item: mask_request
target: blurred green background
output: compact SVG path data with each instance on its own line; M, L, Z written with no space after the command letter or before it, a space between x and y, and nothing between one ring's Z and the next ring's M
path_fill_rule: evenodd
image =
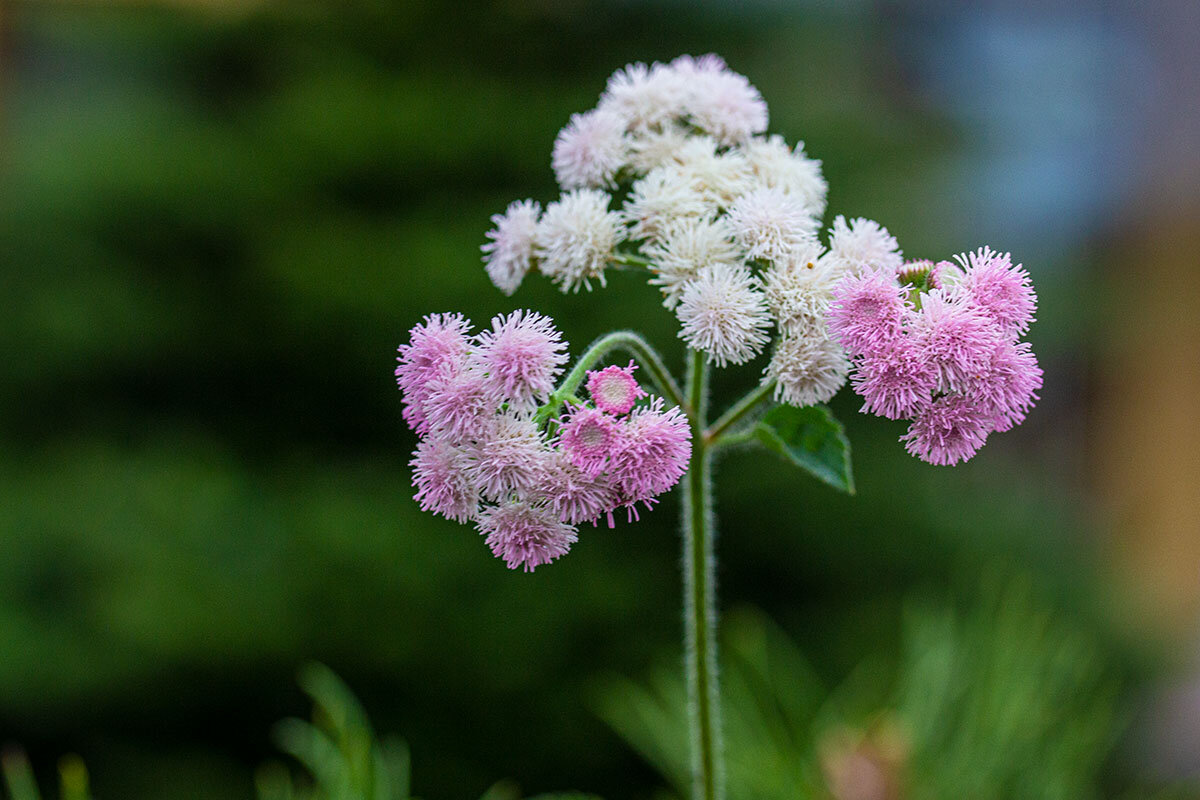
M639 524L585 531L569 557L532 575L507 572L470 530L417 511L406 466L412 446L391 375L395 348L425 312L460 310L478 322L520 306L553 315L576 351L605 329L636 325L681 365L674 320L638 276L614 274L606 291L564 297L536 276L509 299L489 285L478 257L490 216L515 198L554 199L549 147L571 113L593 106L608 74L626 62L716 51L759 87L771 108L771 128L824 161L831 212L881 220L911 256L940 258L987 243L1014 252L1035 277L1042 311L1030 337L1047 373L1043 401L1027 422L959 469L932 469L902 452L899 425L861 415L847 392L834 403L854 445L859 496L845 498L759 454L732 454L718 469L721 604L732 611L731 691L789 711L769 724L732 702L731 752L758 754L730 770L781 777L744 797L1135 797L1200 771L1200 704L1187 676L1195 671L1198 567L1194 395L1165 389L1194 378L1195 326L1170 281L1195 281L1194 240L1195 162L1169 144L1196 130L1186 99L1199 73L1186 45L1188 4L1165 2L1152 11L1099 4L962 8L899 4L446 2L251 4L216 1L172 4L36 3L2 7L0 220L0 743L20 743L48 783L61 753L81 755L98 798L251 798L254 768L273 757L272 723L309 707L294 678L299 665L318 658L354 688L378 729L403 735L412 747L414 793L429 799L477 797L498 778L515 778L528 794L571 787L611 798L648 798L672 780L679 754L657 752L674 723L649 714L679 658L677 500L671 496ZM1153 351L1127 352L1129 263L1143 285L1170 275L1147 317L1191 326ZM864 752L910 782L896 794L856 795L838 782L844 755ZM1183 421L1169 434L1182 456L1137 455L1167 408ZM725 372L714 385L718 405L754 379L758 366ZM880 720L900 715L903 747L878 744ZM780 648L791 654L769 684L754 683ZM1134 407L1143 386L1162 386L1162 406ZM1117 366L1135 357L1138 383Z

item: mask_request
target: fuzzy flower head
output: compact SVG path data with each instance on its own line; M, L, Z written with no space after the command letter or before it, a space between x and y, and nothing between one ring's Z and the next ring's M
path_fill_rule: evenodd
M1028 274L1021 265L1012 265L1010 253L999 254L985 246L976 251L957 257L963 267L963 275L957 286L975 304L985 311L1004 330L1014 336L1025 333L1034 319L1037 299Z
M672 156L681 175L700 191L714 209L718 207L727 207L735 198L754 187L754 175L743 153L735 149L719 152L719 143L709 136L696 136L685 141Z
M429 428L424 408L428 384L447 369L456 370L465 364L469 341L470 325L461 314L432 314L425 317L422 323L411 329L409 342L398 347L398 365L395 370L396 381L403 394L405 406L403 416L409 426L420 434Z
M493 554L502 559L511 570L521 566L528 573L566 554L578 538L576 530L570 525L561 521L551 510L544 506L536 506L524 501L514 501L491 507L480 514L478 524L479 530Z
M964 393L979 407L985 410L990 420L990 429L999 432L1004 432L1021 423L1038 398L1037 392L1042 388L1043 373L1028 342L1015 343L1004 339L995 346L987 363L979 377L968 385Z
M924 407L917 413L907 432L901 439L909 453L931 464L948 466L970 459L985 443L989 430L987 418L963 395L946 395Z
M589 478L594 479L603 471L620 437L620 430L614 417L594 408L583 407L571 413L562 423L559 438L562 450L569 461Z
M763 280L766 299L772 314L780 328L786 334L797 337L815 333L824 333L825 318L836 283L835 276L821 257L823 248L815 238L798 246L790 259L766 271Z
M491 217L494 228L486 234L490 241L481 246L487 274L494 284L506 295L512 295L532 266L535 233L541 209L539 204L531 200L523 200L511 203L503 214L496 214Z
M479 439L471 454L472 460L467 466L467 474L485 499L496 503L514 494L521 498L534 490L543 480L549 449L542 433L530 418L507 412L491 418L486 429L480 431Z
M683 172L677 165L672 163L654 169L633 184L622 212L623 218L630 223L629 236L635 239L653 240L662 235L672 223L684 218L710 216L714 210L696 178Z
M649 67L641 63L633 63L619 70L612 75L600 100L598 108L622 118L630 131L640 131L668 124L685 113L689 94L689 90L682 75L670 66L657 63Z
M615 174L626 164L629 148L625 120L617 113L604 109L594 109L585 113L572 115L568 125L561 130L553 144L552 165L559 184L565 190L588 187L611 187Z
M636 408L626 421L621 438L611 460L609 471L611 477L629 505L646 500L669 489L677 483L687 468L691 455L691 428L687 419L677 407L664 411L662 398L655 398L649 405Z
M497 316L492 321L492 329L478 334L473 360L486 375L493 392L519 410L531 411L548 397L567 357L565 353L566 346L551 319L535 312L517 310L506 316Z
M640 387L633 375L636 365L631 360L626 368L611 365L599 371L587 371L587 389L594 404L601 411L620 416L628 413L639 398L648 396L646 392Z
M766 378L775 380L774 398L778 401L799 407L828 402L846 382L850 364L844 350L827 336L816 334L796 337L784 336L777 340L774 353L765 371Z
M925 360L938 371L940 388L944 391L959 391L986 373L993 354L1003 338L1001 330L989 317L974 306L950 301L940 289L923 295L921 309L913 315L911 329Z
M453 521L461 523L475 519L479 509L479 491L470 478L466 468L468 456L464 448L452 445L442 438L431 437L421 440L410 463L413 469L413 482L417 490L415 497L423 511L431 511Z
M623 504L610 477L600 474L590 477L573 463L565 452L560 449L554 451L540 491L546 505L563 523L574 525L589 522L594 524L602 517L609 516L609 527L614 527L612 513Z
M536 229L534 252L542 272L555 281L564 292L577 291L581 287L590 289L592 279L605 286L604 271L616 247L626 236L620 215L607 210L611 198L605 192L594 189L578 189L570 191L548 206Z
M734 267L741 261L741 252L732 239L732 231L724 218L684 217L673 221L666 226L660 237L645 246L642 251L651 261L652 276L650 283L659 287L664 296L663 305L670 310L675 308L686 284L697 277L702 270L719 265Z
M765 131L768 123L768 108L759 91L742 75L731 71L719 56L710 54L697 58L682 56L671 63L671 67L688 88L687 111L691 122L725 145L733 145L748 139L753 135Z
M937 387L938 373L923 357L922 351L905 336L892 342L889 350L867 356L860 361L853 379L855 391L864 398L864 411L893 420L911 417L928 404Z
M746 159L757 181L768 188L776 188L799 199L808 214L817 220L825 214L828 185L822 174L820 161L809 158L804 152L803 143L798 143L794 149L790 148L782 137L776 134L765 138L755 138L741 145Z
M691 348L706 352L710 362L722 367L728 363L737 364L744 363L759 354L768 340L766 332L771 323L765 297L756 287L753 277L746 268L717 265L703 270L698 277L685 286L676 312L681 324L680 336Z
M761 187L748 192L737 199L729 209L728 216L736 240L746 251L749 258L779 262L787 259L795 248L811 238L816 229L816 222L800 199L778 188Z
M447 368L427 384L425 400L423 406L429 429L436 436L454 444L463 443L488 420L500 405L500 396L493 383L483 371L469 365L456 369Z
M834 291L834 300L828 317L830 331L852 355L868 355L886 351L902 332L904 322L912 312L905 300L905 293L892 276L882 271L868 269L842 279Z
M857 218L847 222L843 216L838 215L830 232L829 251L843 271L853 271L865 266L894 275L903 264L903 259L897 240L883 227L872 220Z
M629 134L630 146L628 165L633 173L639 176L643 176L658 167L675 162L676 156L687 144L690 140L687 129L680 125L670 124L659 130L639 131Z

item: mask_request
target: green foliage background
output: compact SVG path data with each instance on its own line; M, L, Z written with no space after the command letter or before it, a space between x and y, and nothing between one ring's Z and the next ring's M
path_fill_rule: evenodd
M292 678L298 664L319 658L354 686L379 729L402 734L412 746L414 793L430 799L479 796L500 777L513 776L529 794L573 787L607 797L648 797L665 781L595 714L596 675L640 676L678 651L677 503L671 497L640 524L585 532L569 559L529 576L505 571L471 531L417 512L405 465L414 441L402 424L391 374L394 348L423 313L460 309L477 320L524 305L553 315L577 350L606 329L634 324L681 364L672 318L637 276L615 274L607 291L564 298L535 278L509 300L489 286L478 259L489 216L515 197L553 198L550 144L571 113L592 106L609 72L626 62L717 50L764 92L776 130L824 160L832 212L880 218L914 254L959 252L997 236L1019 251L1021 238L1000 220L964 219L938 187L954 159L970 158L970 139L900 83L886 25L865 13L763 6L748 14L723 6L405 3L209 11L152 7L17 5L7 16L3 167L0 183L0 350L6 355L0 400L0 740L22 742L45 775L64 751L82 755L97 798L250 798L253 769L272 754L271 724L305 706ZM729 605L754 604L786 630L824 686L837 686L867 659L899 660L906 597L975 598L979 576L999 560L1032 577L1066 625L1098 643L1081 658L1110 677L1120 706L1146 672L1098 614L1071 445L1058 425L1073 402L1052 389L1027 425L992 442L981 457L956 471L927 468L903 454L897 425L858 417L852 397L833 404L855 449L858 497L845 497L761 454L734 453L718 469L722 596ZM1064 276L1085 253L1060 253L1057 263L1031 264L1044 309L1031 337L1054 386L1057 367L1069 366L1088 329ZM1095 780L1116 791L1130 771L1104 749ZM755 377L757 364L716 381L718 405ZM896 678L885 670L874 678L881 697Z

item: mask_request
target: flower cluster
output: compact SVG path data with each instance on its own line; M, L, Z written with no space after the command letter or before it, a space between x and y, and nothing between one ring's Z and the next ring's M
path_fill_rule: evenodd
M499 289L511 295L535 266L565 292L605 285L606 268L644 267L679 322L679 336L718 366L746 363L775 343L763 380L774 382L775 399L801 406L828 400L845 383L850 366L846 352L828 334L825 316L835 284L846 272L865 266L888 270L903 263L895 238L871 220L836 218L825 247L818 237L826 207L827 186L818 162L777 135L765 135L769 111L758 90L716 55L682 56L666 64L632 64L614 73L595 108L573 116L555 140L551 162L563 194L544 208L532 200L517 201L495 217L483 249L487 272Z
M891 419L912 420L903 440L910 453L932 464L949 465L970 459L992 432L1005 432L1024 420L1042 386L1042 372L1028 342L1020 341L1034 319L1036 297L1027 272L1005 255L984 247L950 262L913 261L890 270L865 268L841 280L828 318L835 337L854 357L852 385L865 402L862 410Z
M568 412L543 421L535 412L549 400L566 359L566 344L549 318L528 310L494 318L490 329L474 334L468 321L460 314L432 314L411 330L409 343L400 346L396 378L404 397L404 418L421 438L411 463L416 496L421 508L458 522L473 522L494 554L511 567L530 571L565 554L577 539L577 525L606 517L611 528L615 512L623 507L633 519L638 503L649 506L682 477L691 454L690 425L678 408L664 409L661 398L650 398L634 378L634 364L587 373L590 403L571 398Z

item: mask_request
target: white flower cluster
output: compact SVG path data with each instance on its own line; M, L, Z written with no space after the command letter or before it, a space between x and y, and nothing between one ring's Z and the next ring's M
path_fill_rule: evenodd
M895 239L875 221L837 217L828 234L828 249L818 239L828 191L819 162L806 156L802 143L792 148L778 135L765 135L769 111L758 90L717 56L682 56L667 64L631 64L612 75L596 108L573 116L554 141L552 165L564 195L543 210L533 201L518 201L497 216L483 250L489 276L501 290L510 295L534 266L566 292L605 284L605 268L645 265L667 308L677 313L682 338L718 366L746 363L763 352L776 333L773 353L763 379L775 381L775 399L800 406L827 401L845 382L850 366L846 354L828 335L825 318L835 283L847 273L864 268L897 269L903 261ZM612 208L614 195L623 198L619 208Z

